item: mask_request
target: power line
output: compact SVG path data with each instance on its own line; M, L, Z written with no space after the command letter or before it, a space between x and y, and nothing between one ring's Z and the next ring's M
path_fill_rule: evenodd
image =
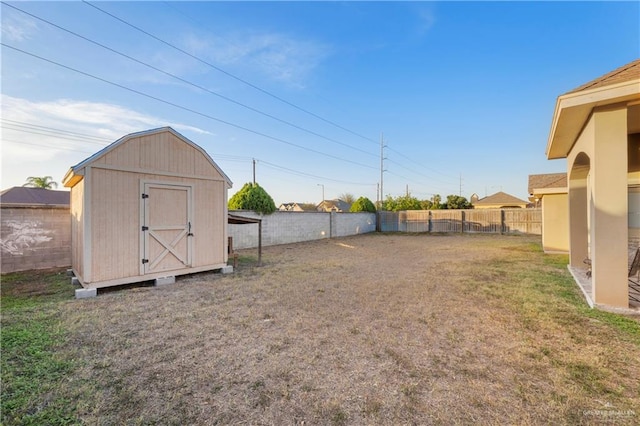
M50 25L58 29L102 48L127 59L177 80L188 85L196 88L218 97L224 100L252 111L294 128L315 136L371 156L376 156L375 154L323 135L316 132L275 116L216 92L212 90L154 66L96 41L65 28L45 19L23 10L15 6L4 3L8 6L27 15Z
M74 134L74 132L68 132L61 130L54 129L43 126L24 124L17 124L21 122L3 124L1 127L10 130L39 135L53 137L73 141L84 142L104 146L106 142L110 142L110 140L105 138L99 138L87 135ZM101 142L87 140L84 138L91 138L103 141ZM13 121L2 118L2 121L12 122Z
M273 168L285 171L296 175L310 177L323 180L336 182L339 183L343 183L352 185L367 186L372 186L375 184L367 183L362 183L352 182L330 178L325 177L311 174L304 172L299 171L282 166L277 165L263 160L259 160L261 164L264 164Z
M175 103L143 92L105 79L60 63L20 49L0 41L0 45L60 67L80 74L139 95L174 107L203 117L265 138L298 148L313 153L367 168L375 169L375 167L337 156L299 145L274 136L269 135L246 127L223 120L202 112Z
M275 164L268 161L260 160L249 157L245 157L234 155L228 155L220 154L215 156L215 159L219 161L227 161L246 162L257 161L273 169L279 170L292 175L311 177L315 179L319 179L329 181L354 185L371 186L372 184L365 183L351 182L343 180L331 178L324 176L315 175ZM81 150L74 148L47 145L1 138L3 142L6 142L21 145L35 146L43 148L48 148L57 151L69 151L77 153L90 154L94 154L94 152ZM63 137L52 135L52 136L64 139Z
M38 144L20 141L11 140L4 138L1 140L4 142L16 144L33 146L47 148L58 151L69 151L81 153L92 154L92 152L86 151L78 150L74 148L62 147L59 146L55 147L48 145Z
M427 179L435 181L446 184L450 184L450 182L444 181L440 179L429 176L417 171L411 169L397 162L392 159L387 158L385 159L389 162L397 165L404 169L421 176Z
M457 177L454 177L441 172L435 169L427 167L411 158L396 150L390 147L389 146L389 150L394 152L396 153L407 160L408 160L419 166L432 171L446 177L453 179L457 179Z
M157 41L166 45L202 63L224 74L225 75L253 88L277 100L298 110L340 129L377 145L378 142L368 137L362 135L332 121L324 118L306 109L292 103L258 86L200 58L172 44L113 14L85 0L82 1L84 3L130 27L152 38Z

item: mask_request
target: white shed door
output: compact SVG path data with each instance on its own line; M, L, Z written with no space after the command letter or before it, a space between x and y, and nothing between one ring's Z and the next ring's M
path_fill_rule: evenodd
M191 266L192 258L192 246L191 242L192 230L192 210L191 187L176 185L152 183L144 183L142 197L142 212L141 217L143 222L141 236L142 251L141 272L145 274L176 270Z

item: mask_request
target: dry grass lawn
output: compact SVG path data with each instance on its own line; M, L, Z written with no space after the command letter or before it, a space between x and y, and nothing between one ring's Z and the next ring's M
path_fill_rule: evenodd
M586 309L564 265L567 257L543 255L537 238L487 235L434 235L370 234L361 236L265 248L263 267L257 268L246 258L255 252L246 250L239 270L233 276L208 273L178 279L177 284L158 288L144 287L105 292L94 299L60 301L55 305L57 326L67 336L56 350L59 357L75 361L76 369L57 385L57 391L75 404L76 417L86 424L114 425L127 424L376 425L435 424L640 424L640 328L637 320Z

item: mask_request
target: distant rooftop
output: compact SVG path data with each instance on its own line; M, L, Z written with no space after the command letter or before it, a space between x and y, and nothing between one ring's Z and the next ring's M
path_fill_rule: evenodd
M567 173L551 173L549 174L541 174L529 175L528 188L528 194L533 194L534 189L551 188L567 188Z
M67 191L60 191L37 188L21 187L13 187L0 192L0 204L7 205L7 204L16 205L41 205L64 206L69 206L70 202L70 193Z
M477 205L481 205L485 204L488 205L501 204L506 205L515 204L513 205L522 204L527 204L528 202L520 199L507 193L501 191L491 195L478 200L472 204Z

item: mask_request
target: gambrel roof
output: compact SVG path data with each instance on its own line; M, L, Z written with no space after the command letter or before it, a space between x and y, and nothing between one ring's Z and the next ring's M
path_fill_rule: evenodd
M78 181L82 179L83 169L95 162L109 153L133 139L168 132L203 155L206 160L223 178L230 187L232 183L228 177L213 160L205 150L169 126L129 134L122 137L79 163L71 167L63 179L63 184L68 187L74 186Z

